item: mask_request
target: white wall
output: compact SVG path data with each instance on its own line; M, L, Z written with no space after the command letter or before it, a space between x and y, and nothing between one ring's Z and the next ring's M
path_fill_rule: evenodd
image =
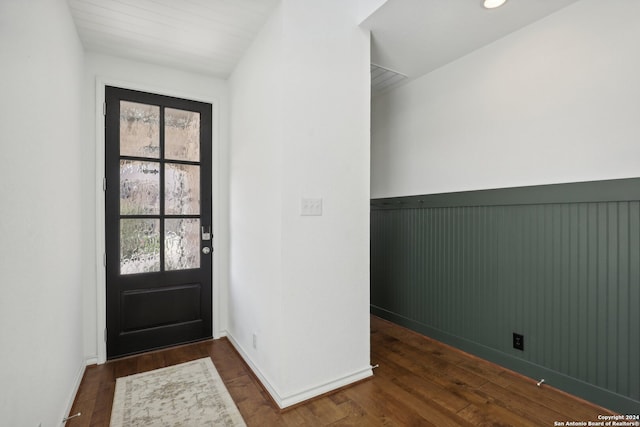
M255 372L262 375L264 384L277 384L281 382L282 338L282 229L282 143L284 122L282 108L283 85L282 70L283 20L281 6L278 6L230 78L230 250L229 335L248 355ZM253 333L257 335L257 350L253 348Z
M278 404L284 407L370 375L369 356L369 266L368 262L369 144L369 35L357 27L358 1L283 0L230 78L231 128L231 244L230 337L261 378ZM301 197L321 197L324 203L323 216L300 217ZM253 347L253 333L257 334L257 346Z
M104 173L104 135L97 124L96 99L101 103L104 98L104 84L213 103L213 174L214 268L214 335L225 334L227 314L226 309L228 274L228 210L224 208L228 203L228 93L226 81L212 77L95 53L87 53L85 59L83 125L83 160L86 178L83 183L83 193L88 201L84 218L85 228L93 231L84 236L87 249L83 255L83 265L87 266L84 283L84 350L89 362L95 363L101 357L102 334L96 332L104 327L104 269L102 265L102 251L104 247L104 201L101 178Z
M640 14L640 2L633 0L618 0L610 2L583 0L406 85L375 98L372 109L372 198L579 181L635 177L640 176L640 78L640 28L637 18Z
M85 228L83 220L81 189L83 174L80 131L82 64L83 53L66 2L62 0L3 0L0 5L0 127L2 131L0 165L0 382L0 424L10 426L59 426L68 409L84 366L82 343L82 286L83 234L94 232Z

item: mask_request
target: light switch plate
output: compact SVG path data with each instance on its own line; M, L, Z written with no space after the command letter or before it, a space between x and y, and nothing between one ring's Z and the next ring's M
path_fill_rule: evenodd
M323 202L322 198L301 198L301 202L300 211L301 216L322 216L322 208Z

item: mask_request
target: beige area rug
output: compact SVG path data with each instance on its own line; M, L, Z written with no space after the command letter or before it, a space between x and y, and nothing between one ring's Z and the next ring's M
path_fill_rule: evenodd
M223 383L210 358L203 358L198 360L117 379L110 425L112 427L149 426L195 427L206 426L247 426Z

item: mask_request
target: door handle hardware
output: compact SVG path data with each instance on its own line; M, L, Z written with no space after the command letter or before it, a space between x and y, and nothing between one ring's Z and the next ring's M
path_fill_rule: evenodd
M210 253L211 252L211 248L207 246L206 246L202 248L202 253L205 254L205 255Z
M201 228L201 232L202 240L205 241L211 240L211 227L209 226L202 226Z

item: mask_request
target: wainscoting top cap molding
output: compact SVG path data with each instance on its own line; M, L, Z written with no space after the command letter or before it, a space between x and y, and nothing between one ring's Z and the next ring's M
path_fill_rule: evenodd
M445 193L408 196L371 199L371 209L408 209L445 207L518 205L541 204L629 201L640 200L640 178L619 179L569 183L529 186Z

